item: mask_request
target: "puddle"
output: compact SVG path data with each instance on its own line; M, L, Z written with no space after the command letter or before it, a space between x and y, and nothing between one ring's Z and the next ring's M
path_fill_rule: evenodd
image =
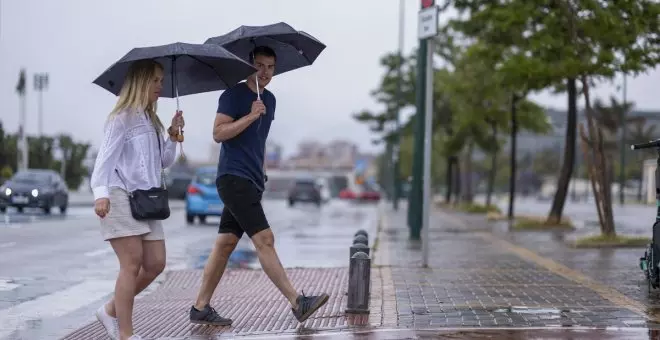
M501 308L493 310L492 312L497 313L507 313L530 314L553 314L570 313L575 311L567 309L547 308L535 308L525 307L513 306L511 307Z

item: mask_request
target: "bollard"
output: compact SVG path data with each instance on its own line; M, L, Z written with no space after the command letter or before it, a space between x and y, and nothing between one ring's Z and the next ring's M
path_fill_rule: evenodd
M349 273L349 281L347 297L346 313L367 314L369 313L370 288L370 279L371 259L365 252L357 252L350 258Z
M355 244L360 243L366 245L366 246L370 245L368 244L369 242L367 237L363 235L358 235L354 237L353 244Z
M363 252L368 255L370 254L370 248L367 246L361 243L356 243L358 244L353 244L350 248L350 253L349 258L352 258L355 253L359 252Z
M354 237L359 236L357 235L362 235L368 238L368 233L363 229L361 229L357 231L354 235Z

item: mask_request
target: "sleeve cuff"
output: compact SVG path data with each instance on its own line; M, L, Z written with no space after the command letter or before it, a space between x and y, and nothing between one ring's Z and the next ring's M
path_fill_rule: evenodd
M96 187L92 189L93 193L94 199L95 200L102 198L108 198L109 196L109 190L107 186L99 186L101 187Z

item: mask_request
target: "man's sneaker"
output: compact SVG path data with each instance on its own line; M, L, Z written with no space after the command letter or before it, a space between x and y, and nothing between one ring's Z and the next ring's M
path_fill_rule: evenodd
M292 309L292 311L298 321L301 323L308 319L309 317L328 301L329 295L324 293L318 296L305 296L303 291L303 294L298 296L296 301L298 305L298 309Z
M104 303L96 312L96 316L98 320L102 325L105 329L109 337L113 340L119 340L119 329L117 319L109 315L106 310Z
M201 311L192 306L190 312L190 322L194 324L198 324L218 326L227 326L231 325L233 321L231 319L222 317L211 307L207 304Z

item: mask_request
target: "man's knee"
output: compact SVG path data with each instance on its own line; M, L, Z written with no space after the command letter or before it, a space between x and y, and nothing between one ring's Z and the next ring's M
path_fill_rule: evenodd
M233 251L236 247L240 239L236 235L229 233L222 233L216 238L215 247L221 256L228 257Z
M268 248L274 248L274 235L271 229L266 229L259 232L252 236L252 240L255 247L257 251Z

